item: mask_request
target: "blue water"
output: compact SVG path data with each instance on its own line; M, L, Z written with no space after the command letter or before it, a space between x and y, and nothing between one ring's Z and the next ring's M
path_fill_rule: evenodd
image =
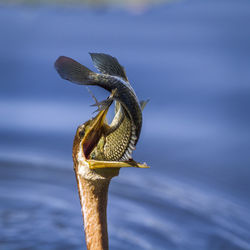
M125 67L129 78L140 99L151 99L144 111L144 120L142 134L134 156L135 160L148 163L151 169L122 169L119 176L111 182L108 206L110 249L120 249L237 250L250 249L250 127L250 2L245 0L212 0L208 1L186 0L150 7L136 11L115 8L91 9L82 7L32 6L0 6L0 74L1 78L0 105L0 250L31 249L82 249L84 239L80 207L72 165L71 150L73 137L77 126L90 118L94 109L89 106L93 101L85 87L74 85L61 79L54 70L53 64L59 55L69 56L94 70L88 52L105 52L116 56ZM91 88L100 100L109 94L98 88Z

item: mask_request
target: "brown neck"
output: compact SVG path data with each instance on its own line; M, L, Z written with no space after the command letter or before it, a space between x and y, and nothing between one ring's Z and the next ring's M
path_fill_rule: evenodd
M108 189L111 178L119 174L119 169L103 169L93 170L89 169L88 164L86 160L82 151L81 143L77 134L74 141L73 152L74 168L76 176L78 188L84 223L85 237L88 250L108 250L108 243L107 220L106 211L107 205Z
M108 189L110 181L109 179L99 180L93 180L95 181L85 179L79 175L77 175L78 188L82 210L82 213L84 221L85 238L88 250L108 250L108 243L107 220L106 213L107 201Z

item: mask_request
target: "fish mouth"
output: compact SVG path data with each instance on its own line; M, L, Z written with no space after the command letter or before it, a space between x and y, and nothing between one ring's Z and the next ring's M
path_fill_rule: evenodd
M108 110L108 108L106 108L98 113L98 115L92 119L88 121L84 124L85 126L85 132L84 136L82 140L82 147L84 155L86 159L90 159L90 155L93 150L97 145L104 132L106 122L106 117Z

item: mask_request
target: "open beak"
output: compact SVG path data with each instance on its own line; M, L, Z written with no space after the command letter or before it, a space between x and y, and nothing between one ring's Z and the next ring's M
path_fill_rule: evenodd
M99 112L98 115L91 120L87 122L86 127L86 131L84 137L82 141L82 146L84 154L86 159L89 159L90 154L95 147L98 143L104 131L106 123L106 117L108 110L109 107L107 107L107 108Z

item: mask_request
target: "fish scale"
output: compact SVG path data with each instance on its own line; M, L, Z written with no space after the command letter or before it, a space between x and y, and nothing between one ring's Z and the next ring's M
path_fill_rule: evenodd
M115 161L117 161L121 159L124 154L124 153L128 148L129 144L131 140L131 122L126 116L118 129L117 129L106 137L106 144L105 142L104 150L105 160L108 159Z

